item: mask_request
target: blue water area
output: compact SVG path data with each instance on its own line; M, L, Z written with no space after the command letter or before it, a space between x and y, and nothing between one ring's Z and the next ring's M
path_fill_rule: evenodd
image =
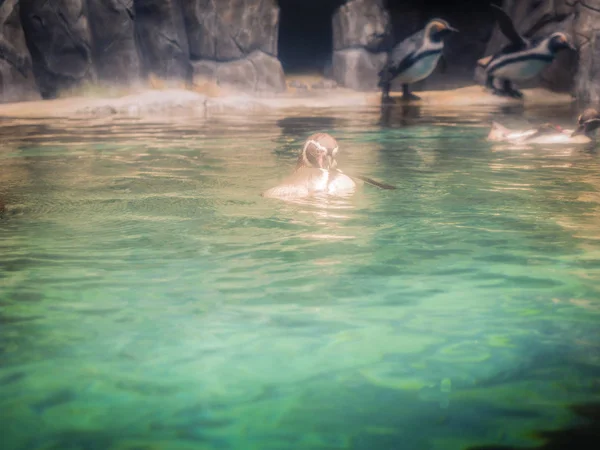
M485 141L492 119L513 127L552 121L569 128L578 114L573 110L479 110L443 111L395 106L389 109L306 111L289 115L153 121L3 120L0 132L0 441L3 450L112 450L465 449L498 445L529 448L543 444L539 432L566 429L584 422L570 407L600 401L600 156L592 146L518 146ZM397 190L386 191L363 185L353 197L287 202L259 196L292 171L304 138L316 131L330 132L340 143L339 168L397 185Z

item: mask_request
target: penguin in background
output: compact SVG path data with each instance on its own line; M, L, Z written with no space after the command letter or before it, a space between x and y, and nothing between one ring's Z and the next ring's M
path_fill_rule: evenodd
M398 79L402 84L403 92L402 101L421 100L418 96L410 92L409 86L428 77L434 70L441 56L444 45L444 38L459 31L450 25L445 20L434 18L428 22L425 28L413 34L395 46L388 55L386 63L378 75L379 79L378 85L382 90L382 103L393 103L390 93L392 80Z
M495 95L522 98L524 94L513 87L513 82L524 81L533 78L553 62L558 52L565 49L576 50L565 33L556 32L544 38L528 39L517 32L512 20L503 9L491 3L492 8L502 34L511 42L499 51L478 61L478 65L483 68L486 76L485 86ZM501 80L502 87L498 88L494 83L495 79Z

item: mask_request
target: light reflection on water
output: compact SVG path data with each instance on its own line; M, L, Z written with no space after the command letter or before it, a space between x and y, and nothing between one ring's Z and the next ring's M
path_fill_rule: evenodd
M329 111L317 116L264 117L196 123L186 120L161 123L3 122L0 152L0 198L5 209L0 219L0 402L4 448L324 449L349 448L459 449L481 444L532 445L533 430L561 428L572 420L567 404L599 400L600 208L597 153L591 148L520 148L484 143L490 120L545 122L552 113L564 127L577 115L572 111L439 111L397 107L389 110ZM284 203L258 195L290 172L304 137L318 130L331 132L340 142L340 168L398 185L397 191L379 191L367 185L349 199L316 198Z

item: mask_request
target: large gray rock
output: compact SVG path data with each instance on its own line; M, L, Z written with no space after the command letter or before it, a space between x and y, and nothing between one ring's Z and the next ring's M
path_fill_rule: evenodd
M385 51L390 42L392 31L390 16L384 5L383 0L351 0L337 9L333 16L333 54L331 70L332 77L339 85L356 90L370 90L377 89L378 73L385 63L386 55Z
M89 0L87 4L93 40L93 54L97 75L100 80L120 84L129 84L138 80L141 75L141 65L135 41L134 13L133 0Z
M373 53L361 48L335 51L333 55L332 72L333 79L337 81L342 86L356 90L363 91L369 91L378 89L378 73L382 68L385 63L387 57L385 53Z
M0 102L10 102L39 99L40 95L35 82L30 55L26 43L21 24L18 0L6 0L0 4Z
M135 15L135 29L139 48L142 58L143 68L146 73L152 73L164 79L190 80L192 75L192 69L189 58L189 48L181 5L182 0L133 0Z
M84 0L21 0L21 19L28 47L32 56L34 73L42 96L46 98L56 96L60 90L73 87L85 80L93 80L95 76L93 71L90 41L91 37L84 6Z
M247 93L275 93L284 91L286 87L284 74L280 61L276 58L257 50L253 52L245 58L227 62L221 62L202 60L192 62L194 69L194 83L199 84L206 81L215 83L220 86L230 88Z
M186 27L189 38L189 44L191 59L196 60L205 59L217 61L228 61L242 58L258 49L268 55L277 56L279 9L274 0L182 0Z
M391 22L389 13L385 8L382 0L352 0L343 5L334 13L332 21L333 31L333 47L334 51L360 47L376 52L384 44L391 34Z

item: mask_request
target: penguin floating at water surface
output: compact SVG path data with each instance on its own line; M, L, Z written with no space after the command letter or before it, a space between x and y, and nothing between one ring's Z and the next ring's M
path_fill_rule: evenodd
M441 56L444 45L444 38L450 34L459 32L444 20L436 18L429 21L423 29L413 34L395 46L389 54L385 65L378 75L379 79L378 85L382 90L382 103L393 103L390 94L391 84L394 79L402 83L403 92L402 101L420 100L420 98L410 92L409 86L428 77L434 70Z
M396 187L360 175L354 176L347 175L337 168L337 156L339 147L337 141L330 135L326 133L315 133L308 137L298 158L295 171L278 185L262 193L262 197L271 198L287 199L308 197L317 194L325 194L337 196L342 196L352 194L357 186L356 180L384 189L396 190Z
M496 122L492 122L492 127L486 140L496 142L507 142L513 144L583 144L596 142L596 132L600 127L600 112L593 108L588 108L578 117L577 124L577 128L573 130L564 129L559 126L549 123L544 124L538 127L525 130L512 130L507 128Z
M494 54L478 60L478 65L483 68L486 76L486 88L490 89L494 95L507 96L515 98L522 98L523 94L512 86L512 82L524 81L535 77L545 68L553 62L558 52L565 49L576 50L565 33L556 32L544 38L528 39L517 32L512 20L502 8L492 4L492 10L496 17L501 32L509 39L510 43ZM503 87L499 88L493 84L496 78L501 81Z

